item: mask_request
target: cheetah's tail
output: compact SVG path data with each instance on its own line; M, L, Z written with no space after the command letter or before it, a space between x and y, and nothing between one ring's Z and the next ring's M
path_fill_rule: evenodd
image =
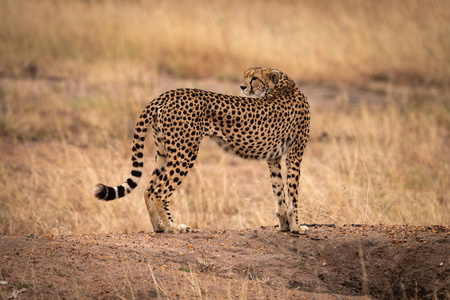
M132 167L131 176L122 185L111 187L100 183L93 188L93 192L96 198L107 201L114 200L125 196L132 192L137 186L141 178L144 162L143 155L144 143L147 130L152 120L150 105L148 105L143 111L140 116L135 128L132 151Z

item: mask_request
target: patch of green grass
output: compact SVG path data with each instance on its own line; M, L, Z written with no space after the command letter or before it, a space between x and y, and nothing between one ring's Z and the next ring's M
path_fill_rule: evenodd
M187 273L192 273L192 271L188 268L184 267L180 267L179 270L180 271L189 272Z

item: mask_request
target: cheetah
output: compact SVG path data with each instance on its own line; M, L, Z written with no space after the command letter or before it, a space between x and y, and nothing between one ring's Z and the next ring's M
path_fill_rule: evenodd
M298 194L301 162L310 131L310 111L307 99L287 75L275 68L249 68L244 74L244 81L240 87L246 97L226 95L197 89L182 88L165 92L148 104L141 113L135 128L132 146L132 167L131 176L121 185L114 187L99 184L94 187L93 192L98 199L108 201L126 196L138 185L143 171L143 152L147 129L151 126L156 148L155 166L148 186L144 194L145 201L153 228L155 232L187 232L191 229L183 224L175 224L169 209L171 195L184 179L196 160L201 140L207 135L226 151L234 153L243 158L267 161L273 190L276 200L276 215L278 219L280 231L288 231L299 234L305 234L309 228L299 225L298 214ZM287 197L285 195L281 169L281 157L286 153Z

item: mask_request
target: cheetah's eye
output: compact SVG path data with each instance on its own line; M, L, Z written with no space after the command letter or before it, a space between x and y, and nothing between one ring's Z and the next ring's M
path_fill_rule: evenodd
M258 77L253 76L251 80L253 81L258 79L256 78Z

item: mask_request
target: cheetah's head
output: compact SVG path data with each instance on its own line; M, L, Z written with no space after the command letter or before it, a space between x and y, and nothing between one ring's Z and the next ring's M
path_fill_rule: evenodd
M244 82L240 86L243 94L247 96L261 97L265 96L268 92L272 91L279 80L281 75L279 71L275 69L269 68L262 68L258 67L248 69L244 74Z

